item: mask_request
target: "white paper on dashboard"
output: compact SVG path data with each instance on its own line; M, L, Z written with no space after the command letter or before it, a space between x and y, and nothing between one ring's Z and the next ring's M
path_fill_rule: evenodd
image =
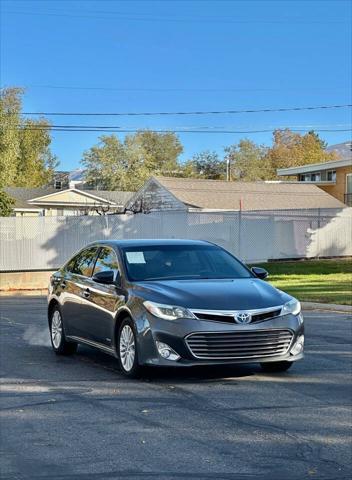
M126 256L128 263L133 264L145 264L146 262L145 260L143 251L136 251L134 252L126 252Z

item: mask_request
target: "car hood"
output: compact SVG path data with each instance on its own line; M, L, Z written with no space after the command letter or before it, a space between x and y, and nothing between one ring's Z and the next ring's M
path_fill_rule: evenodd
M228 310L257 309L281 305L286 302L291 298L286 294L276 289L269 284L261 280L254 278L243 278L241 279L177 280L136 282L133 286L134 294L140 297L144 300L148 300L164 304L181 306L193 309Z

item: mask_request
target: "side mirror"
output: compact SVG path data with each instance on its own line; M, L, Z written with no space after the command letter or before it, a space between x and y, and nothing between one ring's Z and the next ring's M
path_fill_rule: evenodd
M107 270L109 271L97 272L97 273L93 275L92 280L98 283L105 284L114 284L114 272L111 270Z
M267 278L269 274L265 269L258 267L252 267L251 270L254 275L258 278L261 279L265 279Z

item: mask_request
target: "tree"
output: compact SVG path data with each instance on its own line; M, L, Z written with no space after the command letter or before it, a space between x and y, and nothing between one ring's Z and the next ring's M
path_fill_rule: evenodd
M315 132L309 132L304 135L293 132L288 129L284 130L275 130L273 134L273 146L269 149L266 157L270 165L270 178L276 178L276 170L279 168L285 168L304 165L308 164L325 162L336 158L335 152L328 152L324 150L326 144L319 137Z
M51 140L49 129L49 125L46 120L42 119L38 121L28 120L23 120L23 127L19 131L21 159L17 167L17 174L16 183L19 186L34 187L48 184L57 165L56 157L51 154L49 147Z
M191 160L185 163L183 167L184 176L188 177L192 177L208 179L216 179L221 180L225 179L226 175L226 165L224 161L220 159L218 154L213 151L204 151L194 155Z
M17 88L2 90L0 94L0 119L1 123L0 138L0 187L6 185L14 185L16 179L17 167L20 155L20 144L17 126L18 126L21 107L21 96L23 92L21 89Z
M152 175L173 175L179 172L178 156L182 153L183 148L176 135L172 133L160 133L148 131L140 131L133 135L127 135L122 143L115 135L99 137L99 144L84 152L82 162L86 170L86 179L89 184L98 188L112 190L136 190Z
M266 156L267 148L261 145L257 145L253 142L247 139L243 139L238 143L225 148L225 160L230 164L230 178L235 180L250 181L266 180L270 175L270 166Z
M2 217L11 216L13 212L13 207L15 203L14 199L8 195L5 191L1 190L0 191L0 217Z
M243 139L238 143L225 148L226 153L225 158L230 164L231 170L231 179L235 180L252 181L274 180L283 178L277 176L277 169L327 161L331 160L335 158L335 154L330 152L325 151L326 143L315 132L311 131L304 135L286 129L284 130L276 130L273 134L273 145L269 148L259 145L247 139Z
M54 170L57 165L57 159L50 151L49 147L51 142L50 131L50 126L47 120L43 118L38 120L28 119L24 119L21 115L21 110L23 90L18 88L6 88L1 90L0 97L0 118L1 122L0 139L0 186L11 186L34 187L45 185L50 181Z
M328 145L328 143L324 140L320 138L318 133L314 132L314 130L310 130L308 133L308 135L310 135L314 137L316 141L320 144L321 148L325 150Z
M157 174L172 176L179 173L179 167L178 162L179 156L183 151L183 147L178 138L175 134L170 132L164 133L155 132L148 130L136 132L135 135L126 137L126 143L134 145L135 144L143 150L146 167Z

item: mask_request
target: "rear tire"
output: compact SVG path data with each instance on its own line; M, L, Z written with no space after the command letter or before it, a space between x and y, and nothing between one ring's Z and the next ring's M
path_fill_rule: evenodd
M130 378L138 378L141 373L141 368L138 362L138 357L136 335L134 323L131 318L127 317L122 322L119 329L116 348L118 356L119 365L121 370L124 375Z
M279 362L274 362L262 363L260 364L262 368L265 372L273 372L271 373L280 372L284 372L288 370L292 365L295 362L286 361L283 361Z
M74 354L77 350L77 346L78 346L76 342L68 342L65 337L63 321L62 315L60 310L58 306L55 306L52 310L50 316L50 336L52 347L54 351L57 355L70 355Z

